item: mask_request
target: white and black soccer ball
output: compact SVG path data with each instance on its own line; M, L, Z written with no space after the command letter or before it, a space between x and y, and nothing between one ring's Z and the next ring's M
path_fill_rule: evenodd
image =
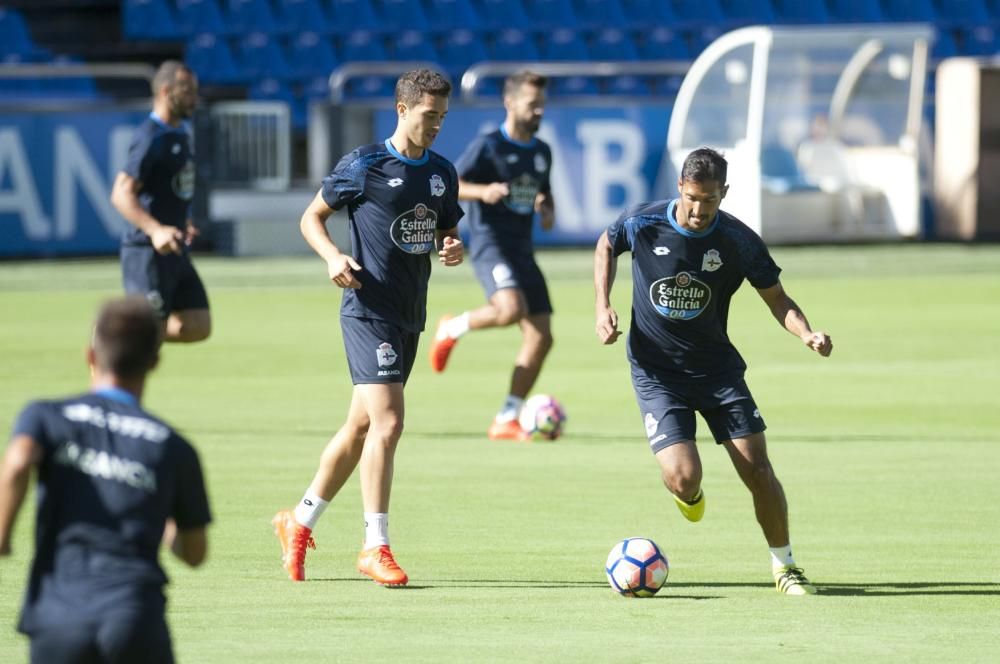
M533 439L554 440L560 437L564 430L566 422L566 413L561 404L552 396L540 394L531 397L525 401L519 415L519 423L523 431Z
M639 537L625 539L614 546L608 556L605 568L608 581L612 589L623 595L631 597L651 597L659 591L666 581L669 571L668 560L659 547L651 540Z

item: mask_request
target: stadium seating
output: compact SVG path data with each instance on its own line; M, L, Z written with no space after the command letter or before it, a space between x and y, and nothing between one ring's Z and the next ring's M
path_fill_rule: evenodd
M734 27L743 25L758 24L767 24L774 23L776 18L770 1L752 0L720 0L728 24Z
M879 2L875 0L828 0L828 8L830 17L833 21L847 23L876 23L885 20Z
M638 59L638 52L627 32L617 28L606 28L596 33L590 50L592 59L596 61L630 61Z
M998 40L997 32L991 25L986 24L975 27L967 27L958 31L958 47L963 54L977 56L992 56L1000 53L1000 40Z
M389 59L380 35L373 32L362 30L357 30L347 35L344 39L340 50L343 62L347 63L359 61L384 61Z
M641 60L690 60L690 55L686 43L682 35L666 27L658 27L641 35L638 45L638 55Z
M285 54L277 38L262 32L251 32L240 40L238 51L238 62L243 74L252 80L256 80L263 77L271 77L279 79L287 79L291 77L291 71Z
M530 28L537 31L546 32L565 27L578 27L578 20L571 0L532 0L526 4L530 24L526 26L513 26L511 27L525 29Z
M424 61L435 62L440 60L439 56L433 42L424 31L414 30L406 30L393 36L392 59L406 61Z
M175 40L182 37L181 31L177 24L171 0L123 0L122 10L123 14L123 31L126 37L134 39L163 40Z
M481 29L480 17L472 4L472 0L427 0L427 16L433 31L437 34L442 35L454 30L465 29L476 31Z
M289 45L289 71L291 76L299 81L319 77L327 77L339 64L331 37L312 31L304 31L295 36Z
M938 19L931 0L882 0L883 15L891 21L900 22L934 22Z
M249 79L242 74L231 49L224 39L213 34L205 33L193 37L186 43L184 56L186 62L202 83L227 85L232 84L245 84Z
M235 35L243 35L252 32L268 33L277 31L277 21L271 5L267 0L228 0L229 23Z
M679 19L673 10L673 5L667 0L621 0L626 19L626 28L645 31L657 27L678 27Z
M494 41L490 54L494 60L503 61L533 61L539 59L539 54L530 33L519 29L509 28L501 32Z
M330 0L330 7L331 27L337 34L347 34L356 30L372 32L383 32L383 25L370 0Z
M937 17L938 21L943 24L964 27L984 26L990 24L990 19L984 0L938 0L938 7Z
M823 0L772 0L776 19L778 23L799 24L824 24L830 20Z
M406 30L414 30L427 31L430 27L420 0L381 0L381 22L382 30L386 32L396 32Z
M588 48L579 31L563 28L554 31L543 40L540 55L545 61L586 61L590 59Z
M447 73L455 80L470 66L478 62L489 60L490 57L482 40L478 34L470 30L456 30L449 34L442 40L439 52L441 57L441 61Z
M290 34L294 37L297 33L304 31L316 32L324 34L333 32L334 28L329 15L320 0L281 0L281 9L279 17L279 28L281 32Z
M227 26L216 0L176 0L177 25L180 31L186 38L202 32L207 32L219 35L226 35L231 33L231 29Z
M595 31L607 27L623 27L627 25L626 17L620 0L577 0L577 11L579 26L587 30Z
M676 17L675 26L680 28L697 29L703 29L713 26L720 26L724 24L726 19L719 0L671 0L673 13Z
M17 10L0 8L0 56L17 55L29 58L33 58L38 51L31 37L27 26L22 15Z
M497 31L509 27L516 27L524 29L530 25L530 20L523 5L521 0L480 0L479 5L481 28L488 31Z

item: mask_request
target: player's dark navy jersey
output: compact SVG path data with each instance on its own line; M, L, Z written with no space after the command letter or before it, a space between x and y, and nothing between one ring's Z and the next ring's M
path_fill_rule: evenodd
M14 426L13 435L29 435L43 451L38 474L35 554L19 627L25 634L47 626L77 623L84 617L150 597L162 603L161 587L168 581L156 557L167 517L173 517L181 530L205 526L211 519L199 458L192 446L166 424L144 411L129 394L119 390L104 390L62 400L33 402L22 411Z
M142 183L137 196L143 208L161 224L183 229L190 214L190 206L194 192L195 174L194 155L190 138L190 130L186 122L175 128L162 121L153 113L138 127L133 137L124 171L128 175ZM145 233L130 224L123 235L122 244L127 245L150 245L150 239Z
M428 254L435 250L436 231L455 228L463 214L458 204L458 179L453 165L441 156L429 150L418 160L408 159L398 152L387 139L384 143L362 146L342 158L331 174L324 179L321 190L324 201L333 209L348 207L353 254L362 269L354 275L363 287L359 289L345 289L341 309L341 315L385 320L409 331L421 332L425 324L427 287L431 266Z
M710 226L701 232L693 232L678 226L674 209L676 200L664 200L639 205L628 209L608 228L608 237L616 256L631 250L633 258L633 299L628 351L629 361L682 378L707 378L741 374L747 366L727 336L727 319L731 297L746 278L756 289L768 288L778 283L780 271L759 236L734 216L720 211Z
M551 151L548 145L537 138L525 143L512 140L502 126L497 130L477 137L455 163L461 180L478 184L500 182L509 184L510 193L496 204L487 204L481 201L470 201L469 214L471 253L473 260L489 245L498 245L505 254L533 252L532 230L536 194L550 192Z

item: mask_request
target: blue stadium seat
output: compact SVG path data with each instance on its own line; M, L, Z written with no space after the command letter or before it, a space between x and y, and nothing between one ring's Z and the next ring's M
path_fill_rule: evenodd
M496 60L505 61L531 61L540 59L537 49L529 32L512 28L501 31L494 41L491 51L491 57Z
M198 77L202 83L215 84L244 84L248 79L240 71L235 58L229 46L224 39L208 32L195 36L188 41L185 47L185 61Z
M983 0L938 0L938 20L947 24L965 27L970 27L988 25L991 21L987 8Z
M601 93L598 84L593 78L585 76L570 76L568 77L556 77L551 80L550 89L552 97L559 97L589 95L597 95Z
M476 63L489 60L490 57L482 40L478 34L470 30L457 30L445 36L441 43L439 51L442 63L450 76L455 79L470 66Z
M518 27L527 30L530 26L530 20L521 0L480 0L479 8L482 28L488 31L497 31L510 27Z
M949 29L937 28L934 42L931 48L930 58L934 63L942 59L958 55L958 48L955 40ZM934 78L933 75L928 78Z
M433 43L424 31L414 30L407 30L396 34L392 38L392 57L396 60L428 61L435 62L441 60Z
M100 98L94 79L90 76L82 76L69 78L65 77L45 76L38 80L38 92L43 96L51 98L71 98L85 100L96 100ZM60 66L81 64L83 60L70 56L58 55L52 58L50 66L57 70Z
M619 96L649 96L652 92L649 84L643 77L631 76L620 76L612 78L608 83L607 89L608 93Z
M46 50L36 45L31 37L27 24L22 15L16 10L0 7L0 56L7 55L18 55L27 60L44 62L50 59Z
M368 31L358 30L350 33L344 39L340 50L342 62L373 61L384 61L389 59L380 35Z
M676 25L679 20L673 10L672 4L667 0L622 0L623 8L626 18L626 27L639 30L647 30L657 27L668 27Z
M281 10L278 17L278 23L280 31L293 35L302 31L325 33L334 32L330 17L320 0L281 0L279 4Z
M706 26L722 26L725 22L725 17L720 4L718 0L669 0L672 4L673 13L676 17L675 27L683 27L691 29L700 29Z
M38 85L38 80L33 78L6 78L0 77L0 97L5 98L14 98L18 99L35 97ZM0 67L7 65L14 66L31 63L31 59L20 53L10 53L6 54L0 54Z
M303 87L303 95L307 101L324 101L330 99L329 76L322 76L320 77L315 77L306 81Z
M124 0L122 7L123 33L127 38L134 39L165 40L174 40L181 37L181 32L178 26L171 6L168 0Z
M292 77L287 58L282 47L277 38L262 32L250 32L240 40L238 51L238 61L242 72L252 80L267 77L284 79Z
M268 0L228 0L229 22L230 27L236 35L246 34L252 32L260 32L269 33L278 31L279 26L271 6Z
M776 20L780 23L803 24L822 24L829 21L829 16L823 0L772 0Z
M465 29L476 31L480 29L480 19L473 5L471 0L427 0L427 16L433 31L439 34L446 34L454 30Z
M635 45L629 35L624 31L618 28L609 27L601 30L595 35L590 50L591 58L596 61L630 61L638 59L638 52Z
M368 76L355 78L348 80L345 90L345 97L356 99L393 98L395 93L395 78L382 77L378 76Z
M885 20L878 0L828 0L828 8L831 19L838 22L849 23L877 23Z
M248 90L248 96L249 100L266 101L278 101L285 102L289 107L293 127L297 129L304 129L306 124L306 117L304 99L296 94L285 82L274 78L264 78L256 81Z
M579 26L585 29L595 31L607 27L626 27L628 23L622 4L622 0L577 0L577 15Z
M339 63L332 41L330 37L314 31L303 31L293 38L289 47L289 63L290 75L294 78L300 80L311 79L317 77L328 77Z
M185 37L206 32L218 35L226 35L230 33L216 0L176 0L177 25Z
M691 60L687 45L682 35L666 27L658 27L650 31L642 33L639 38L638 51L639 58L645 60Z
M384 30L380 17L376 14L373 3L369 0L330 0L330 15L332 29L339 34L347 34L356 30L371 32L380 32Z
M552 61L585 61L590 59L588 48L578 31L566 28L553 31L542 43L540 54L543 60Z
M397 32L407 30L421 30L425 31L429 29L428 21L421 4L419 0L381 0L381 23L385 32Z
M531 0L526 6L530 23L530 29L541 32L546 32L561 28L577 28L578 22L571 0ZM517 26L511 25L512 28L528 29L528 26Z
M959 51L962 55L977 56L992 56L1000 53L1000 41L998 41L997 31L989 25L982 25L975 27L969 27L959 30Z
M760 24L771 24L777 21L770 0L721 0L721 5L726 18L727 25L735 27L740 26Z
M882 0L882 7L884 16L891 21L896 22L935 22L937 17L931 0Z

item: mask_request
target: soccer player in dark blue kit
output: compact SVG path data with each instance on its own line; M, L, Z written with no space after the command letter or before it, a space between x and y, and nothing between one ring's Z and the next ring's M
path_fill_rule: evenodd
M596 334L604 344L614 343L620 334L617 314L609 302L618 254L632 252L633 289L631 322L627 346L633 384L650 446L660 466L662 478L684 516L691 521L701 520L705 510L701 462L695 445L696 411L705 419L717 443L725 447L739 475L752 494L757 518L771 551L773 577L779 592L800 596L817 592L791 557L786 498L767 455L764 421L744 380L746 364L728 338L727 321L730 299L745 279L751 283L779 323L824 358L833 350L829 334L812 330L803 312L784 290L779 279L779 271L761 238L734 216L718 209L727 191L727 162L718 152L703 147L691 153L684 162L678 184L679 198L646 203L628 209L600 236L595 253Z
M301 502L292 510L279 511L272 521L282 546L282 562L292 581L303 581L306 547L315 547L311 534L321 514L359 464L366 537L357 561L358 570L383 586L404 586L409 578L394 559L388 534L388 513L395 450L403 429L404 387L416 356L419 336L425 325L427 288L431 267L429 253L436 250L443 266L459 265L464 257L456 226L463 213L458 204L458 177L452 164L429 149L439 132L447 112L451 85L441 74L428 70L413 70L399 77L395 92L398 123L392 136L379 143L359 147L341 159L301 218L300 227L308 243L326 263L330 280L344 291L341 309L341 327L354 389L346 421L325 448L317 471ZM329 215L345 206L348 210L353 256L343 253L331 240L325 225Z
M31 660L40 664L63 662L173 662L171 641L164 615L166 577L157 560L161 541L190 566L199 566L207 552L206 526L211 519L200 463L194 448L168 425L139 406L148 373L157 364L162 328L151 306L140 295L107 302L99 313L87 357L91 372L91 391L78 396L30 403L17 418L0 470L0 556L10 555L14 522L26 495L32 468L37 468L37 515L35 527L35 552L18 629L30 637Z
M165 325L165 340L172 342L197 342L208 338L211 332L211 319L206 291L189 255L189 246L198 232L191 219L190 206L194 194L195 167L189 126L186 121L191 117L197 102L197 80L193 73L180 61L165 61L152 79L153 109L149 116L137 129L130 146L128 160L123 170L116 175L110 201L131 226L123 235L120 253L125 292L145 295Z
M459 339L469 331L520 324L522 342L511 377L508 394L487 433L490 439L527 439L518 422L519 410L538 377L543 363L552 346L551 315L553 311L544 277L535 260L532 233L535 212L539 212L542 229L550 230L554 223L554 206L550 184L552 158L549 146L536 137L544 113L546 78L527 69L508 76L504 86L505 120L499 129L481 136L472 142L456 163L460 179L460 199L470 200L471 257L478 277L487 295L487 304L454 317L445 316L439 323L430 355L431 367L438 372L444 371L450 354Z

